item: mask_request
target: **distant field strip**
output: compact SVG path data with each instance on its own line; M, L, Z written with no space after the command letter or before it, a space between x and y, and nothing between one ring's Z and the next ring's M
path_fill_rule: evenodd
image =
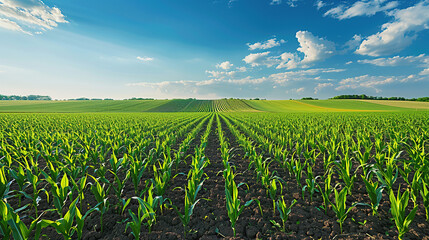
M424 109L429 110L429 102L425 102L405 101L399 101L381 100L358 100L364 102L369 102L382 105L397 107L405 108L418 109Z
M51 113L49 112L68 113L101 112L209 112L309 112L355 112L378 111L407 111L418 110L422 111L429 110L429 103L404 101L366 100L252 100L230 99L207 100L187 99L174 99L172 100L98 100L76 101L0 101L0 112L16 112Z
M372 101L349 100L301 100L298 102L304 103L318 107L327 108L327 110L336 111L340 110L345 111L400 111L405 109L400 107L394 106L383 105L371 102Z

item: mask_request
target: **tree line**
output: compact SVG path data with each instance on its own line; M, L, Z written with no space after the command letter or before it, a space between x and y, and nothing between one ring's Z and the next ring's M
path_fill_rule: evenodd
M34 95L23 96L13 95L8 96L0 94L0 100L52 100L52 98L50 96Z
M429 102L429 97L412 98L396 97L383 97L377 96L379 97L373 96L368 96L364 94L360 95L342 95L336 96L330 99L358 99L377 100L389 100L408 101L414 101Z

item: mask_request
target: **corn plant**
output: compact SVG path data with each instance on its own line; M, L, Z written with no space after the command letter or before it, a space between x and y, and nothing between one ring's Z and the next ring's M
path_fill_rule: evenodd
M371 206L372 212L373 215L377 215L378 211L378 208L380 204L380 202L382 198L382 194L384 187L384 185L379 186L379 182L377 181L373 182L372 180L368 180L363 176L361 176L363 181L364 181L367 192L371 202Z
M232 193L228 188L228 186L225 187L226 201L226 207L233 231L234 237L236 236L236 228L235 228L237 221L239 217L246 207L247 207L255 201L258 205L261 213L262 215L262 211L259 200L255 199L250 200L248 201L243 205L242 205L240 200L238 197L238 190L237 186L233 180L232 182Z
M46 175L46 179L45 180L51 184L51 191L53 196L54 204L59 215L62 216L62 210L65 205L66 201L68 197L71 193L71 189L69 185L69 181L67 176L68 175L64 174L59 184L54 181L50 176Z
M85 176L81 178L76 182L75 179L71 178L71 181L73 185L72 192L77 192L77 194L80 200L80 209L82 209L82 203L84 199L84 192L87 186L87 177L85 174Z
M0 199L2 200L11 197L9 194L11 193L10 190L10 186L12 183L12 181L8 181L7 177L7 173L5 169L5 167L0 167Z
M276 203L278 191L279 191L280 195L282 194L283 190L282 178L276 177L271 180L269 185L268 192L273 204L273 215L275 215Z
M334 163L336 167L337 171L340 176L341 179L343 180L348 192L348 194L351 194L354 183L356 177L354 172L352 170L352 160L348 155L348 153L346 153L343 158L339 161L335 161Z
M148 161L144 161L131 157L131 161L130 166L128 172L134 187L135 194L138 196L141 196L142 192L139 191L139 185L141 181L141 179L145 170L148 165Z
M21 207L21 201L22 195L20 192L24 191L23 190L27 185L28 184L26 175L22 166L22 164L20 164L17 170L11 169L10 168L9 172L13 179L17 182L18 186L18 207ZM2 176L0 176L0 181L2 185L0 188L0 196L3 196L1 188L6 186L8 185L2 182L5 180L1 180L1 178ZM1 173L0 173L0 175L3 174Z
M76 231L77 228L74 222L75 222L76 210L76 204L78 200L78 198L76 198L70 205L68 212L62 218L55 221L43 219L41 220L41 224L42 228L49 226L53 227L58 233L63 235L64 239L67 240L72 239L72 237Z
M302 189L301 179L302 177L302 172L305 167L306 163L301 163L300 159L298 158L297 158L293 160L292 165L292 171L294 175L298 185Z
M397 166L395 157L386 158L389 160L384 162L385 156L384 154L378 155L376 155L376 159L377 163L376 165L377 169L375 173L378 179L382 184L386 186L387 191L391 190L393 185L396 181L397 180L399 171Z
M307 167L307 173L306 184L302 189L302 198L305 199L304 197L307 190L310 195L310 202L314 201L313 200L313 196L315 192L318 192L316 185L316 182L317 178L315 178L313 174L312 168L309 163Z
M423 200L423 205L425 209L426 217L426 221L428 221L429 223L429 177L426 175L420 182L420 194Z
M128 180L130 173L131 172L127 172L125 177L122 181L120 178L115 172L111 171L114 177L114 183L116 184L112 184L112 187L115 193L117 200L122 199L122 195L125 185ZM122 202L118 201L118 211L120 211L119 205Z
M139 197L134 197L132 198L138 200L139 204L137 216L129 209L129 213L132 218L132 221L128 222L125 228L131 227L132 233L136 240L140 239L140 235L142 223L146 218L147 226L150 233L153 225L156 221L156 215L155 211L159 204L163 204L162 201L162 197L153 198L152 193L151 186L148 193L148 198L144 200Z
M409 192L408 188L401 196L401 191L399 187L398 192L396 197L392 189L390 192L389 197L391 204L391 213L394 219L396 226L398 230L399 234L398 238L403 240L403 236L408 232L409 228L409 226L413 220L417 211L417 206L414 207L408 215L406 215L406 209L408 205L409 199Z
M332 204L332 208L338 218L337 221L339 224L341 233L343 232L342 229L343 224L346 219L349 212L358 204L354 203L351 207L347 208L346 203L346 201L348 190L347 188L343 188L339 193L334 187L335 199L335 204Z
M327 214L328 207L330 204L329 196L333 191L333 189L331 185L332 177L332 172L331 170L327 170L329 171L325 173L324 180L324 185L323 189L318 183L318 187L322 195L323 201L323 207L325 211L325 214ZM315 178L322 178L319 176Z
M35 231L35 239L39 239L40 232L42 228L42 226L40 222L40 218L42 215L32 221L29 228L23 223L16 211L7 203L0 199L0 235L3 236L3 239L10 239L11 234L14 240L25 240L30 238L30 235L34 229Z
M98 208L101 215L100 218L100 226L102 232L103 230L103 217L109 208L110 205L108 199L105 189L105 184L101 185L99 181L94 177L92 175L88 175L94 180L95 184L90 183L91 185L91 191L93 194L98 204Z
M100 211L98 207L102 203L98 203L97 205L90 209L83 215L82 214L79 208L76 207L76 213L75 217L76 221L76 226L75 226L78 237L79 240L81 240L83 235L83 230L85 219L94 211ZM78 199L80 198L79 196Z
M172 169L163 171L163 168L157 168L156 165L153 165L153 168L154 176L151 180L151 181L154 186L155 191L156 195L161 196L163 196L168 186L169 182L171 178L171 170Z
M285 224L291 212L292 207L296 204L297 200L295 198L288 207L287 203L284 201L284 197L282 195L281 200L277 200L277 210L279 211L280 217L282 221L282 231L285 232Z
M39 203L41 200L40 193L45 193L48 203L49 201L49 193L44 188L38 189L38 185L43 182L39 178L37 174L33 174L32 171L27 169L26 173L27 177L27 181L28 181L32 189L32 194L28 194L23 191L21 191L21 195L22 194L27 198L32 200L32 205L30 206L34 207L36 218L38 217L38 207Z
M189 231L188 226L194 209L196 205L199 201L201 199L195 199L197 200L193 201L194 196L190 195L187 189L185 189L185 193L184 204L183 213L182 213L178 210L177 206L171 204L168 206L171 206L178 215L181 221L184 228L184 235L186 239L186 236Z

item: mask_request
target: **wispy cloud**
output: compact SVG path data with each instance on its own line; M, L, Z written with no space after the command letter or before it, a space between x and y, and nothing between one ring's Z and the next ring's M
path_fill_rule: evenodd
M353 77L344 79L339 82L339 86L335 88L336 90L355 89L368 89L373 90L377 93L382 92L380 86L396 83L403 83L411 81L418 81L422 78L418 78L414 75L405 76L379 76L363 75L361 76Z
M50 7L46 5L41 1L34 0L0 0L0 15L1 19L0 27L10 30L22 32L27 34L31 34L29 30L25 30L22 26L26 26L33 30L36 29L36 32L52 29L58 26L58 23L67 23L67 21L61 11L61 10L55 7Z
M429 64L429 57L424 54L421 54L417 56L396 56L388 58L382 58L370 59L358 60L358 63L372 64L372 65L388 67L400 66L413 65L419 64L422 66L428 66Z
M334 85L331 83L318 83L316 87L314 89L314 94L316 94L321 90L324 88L331 87Z
M11 21L7 19L0 18L0 28L3 28L9 30L25 33L25 34L32 35L30 32L25 31L15 22Z
M154 60L154 58L150 57L145 57L147 56L142 57L138 56L137 59L144 62L149 62Z
M284 43L285 43L285 40L282 39L278 40L275 37L264 42L257 42L252 44L248 43L249 50L265 49L269 49L274 47L279 46Z
M356 1L353 5L349 6L342 4L336 7L332 8L325 13L324 16L330 16L341 20L355 17L360 16L370 16L374 15L379 12L388 10L396 8L398 5L397 1L375 0L363 0L361 1Z

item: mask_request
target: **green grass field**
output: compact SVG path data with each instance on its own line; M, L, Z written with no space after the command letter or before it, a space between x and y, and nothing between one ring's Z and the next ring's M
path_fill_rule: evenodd
M230 99L208 100L184 99L174 99L172 100L105 100L83 101L0 101L0 112L59 112L63 113L80 112L256 112L260 111L271 112L336 112L359 111L394 111L429 110L429 103L417 102L413 102L360 100L246 100Z

